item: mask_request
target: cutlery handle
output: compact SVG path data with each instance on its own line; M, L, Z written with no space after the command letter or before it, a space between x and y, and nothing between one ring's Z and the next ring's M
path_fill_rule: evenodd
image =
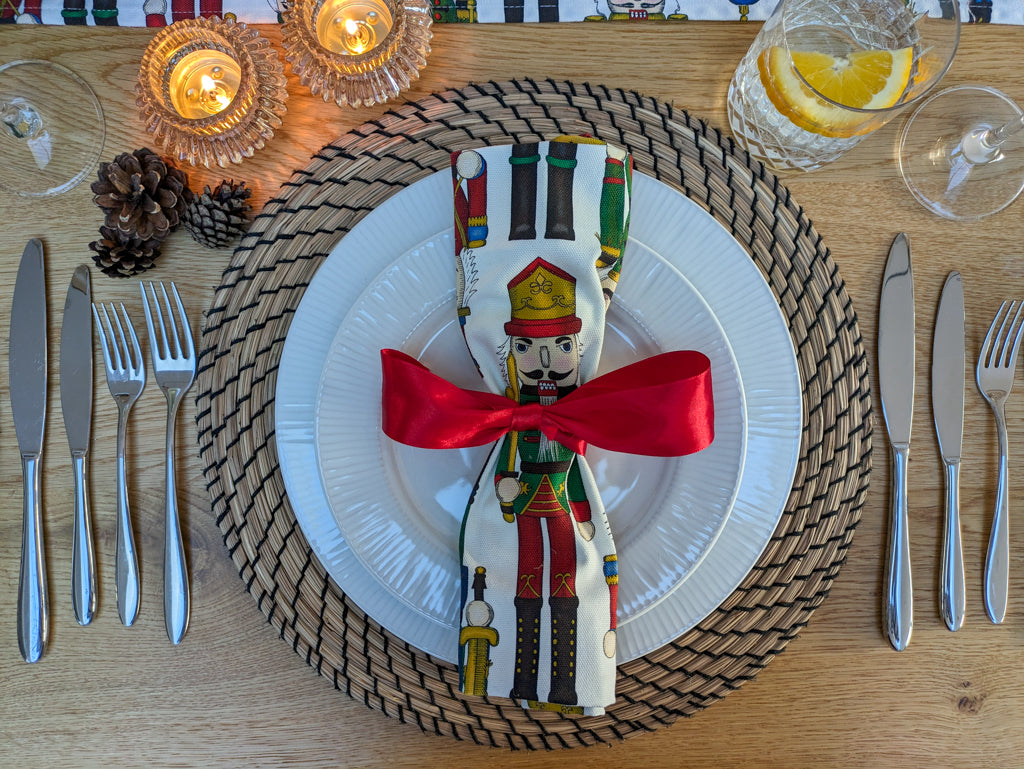
M892 490L890 504L890 516L888 556L886 566L885 604L884 611L886 633L892 646L898 651L904 650L909 643L913 621L913 603L909 543L907 495L907 474L909 454L909 445L903 444L892 446Z
M76 620L81 625L87 625L92 621L96 606L96 570L95 555L88 498L86 471L86 458L84 454L72 454L72 461L74 480L74 519L72 571L72 598Z
M41 456L22 456L24 513L23 522L22 552L20 572L17 623L19 646L22 655L26 662L33 663L41 658L46 648L48 637L48 603L40 492Z
M168 393L168 406L165 475L165 535L164 558L164 609L166 630L171 643L177 645L181 641L188 627L190 608L189 583L177 505L175 476L174 441L175 418L181 394Z
M945 519L941 571L941 584L940 611L947 627L951 632L960 629L964 622L966 598L964 567L962 549L959 504L959 485L960 465L959 460L944 462L946 496L945 503Z
M986 562L985 579L985 602L987 612L992 622L997 624L1003 622L1006 613L1008 593L1009 551L1008 500L1008 445L1005 415L1001 403L994 410L997 427L999 451L999 461L996 506Z
M118 613L122 624L127 627L131 626L138 616L140 605L140 572L131 519L127 487L127 479L125 453L126 439L127 409L119 413L116 458L117 512L116 577Z

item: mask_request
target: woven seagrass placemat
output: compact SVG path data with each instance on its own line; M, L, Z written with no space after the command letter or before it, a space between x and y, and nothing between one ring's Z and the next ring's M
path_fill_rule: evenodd
M233 256L206 320L198 378L197 414L202 459L218 525L249 592L280 635L335 687L389 715L431 732L511 748L560 748L619 740L662 727L708 706L756 675L800 630L825 597L844 560L864 501L870 472L871 420L867 361L854 310L826 246L782 184L717 131L669 105L629 92L566 82L511 81L467 86L402 106L327 145L268 202ZM599 718L523 710L508 699L461 696L455 667L415 649L365 615L327 575L299 529L284 488L274 441L274 402L277 367L291 319L313 275L334 246L367 212L401 189L449 165L449 152L481 145L533 141L584 132L631 150L637 169L683 191L729 229L763 271L790 325L803 385L804 424L795 482L785 512L766 550L739 588L698 626L652 654L618 666L617 703Z

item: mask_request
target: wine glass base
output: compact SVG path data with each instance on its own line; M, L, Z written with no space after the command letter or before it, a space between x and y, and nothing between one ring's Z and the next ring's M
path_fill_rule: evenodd
M28 197L44 197L67 191L82 181L92 170L100 158L104 144L105 128L103 113L96 95L86 82L72 71L53 62L38 60L22 60L0 65L0 170L0 189Z
M906 186L920 203L937 215L954 220L976 220L1000 211L1014 201L1024 189L1024 148L1017 137L982 162L969 151L965 152L964 138L973 133L994 129L1021 118L1022 110L1005 94L984 86L958 86L942 91L923 102L902 128L898 151L899 168Z

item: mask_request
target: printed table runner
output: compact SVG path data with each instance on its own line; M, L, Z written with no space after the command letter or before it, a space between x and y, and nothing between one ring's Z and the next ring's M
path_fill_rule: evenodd
M615 0L432 0L435 23L603 22L611 20L629 23L663 20L681 23L692 20L765 20L777 4L771 0ZM112 26L163 26L178 20L200 16L228 16L247 23L278 23L283 0L0 0L0 23L29 23ZM974 23L1024 24L1024 4L1017 0L961 0L962 19Z

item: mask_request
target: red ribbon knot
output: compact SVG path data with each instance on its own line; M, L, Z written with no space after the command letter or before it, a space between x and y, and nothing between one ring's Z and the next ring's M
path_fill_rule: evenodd
M415 359L396 350L381 350L383 380L382 403L382 426L386 435L401 443L422 448L459 448L493 443L510 431L538 430L581 455L589 443L616 452L653 456L680 456L701 450L713 442L714 414L709 358L696 351L673 351L642 360L591 380L549 406L537 403L519 404L498 394L460 388L435 375Z
M525 404L521 404L511 410L511 418L510 431L524 431L534 429L540 429L543 421L544 411L544 407L539 403L529 403Z

